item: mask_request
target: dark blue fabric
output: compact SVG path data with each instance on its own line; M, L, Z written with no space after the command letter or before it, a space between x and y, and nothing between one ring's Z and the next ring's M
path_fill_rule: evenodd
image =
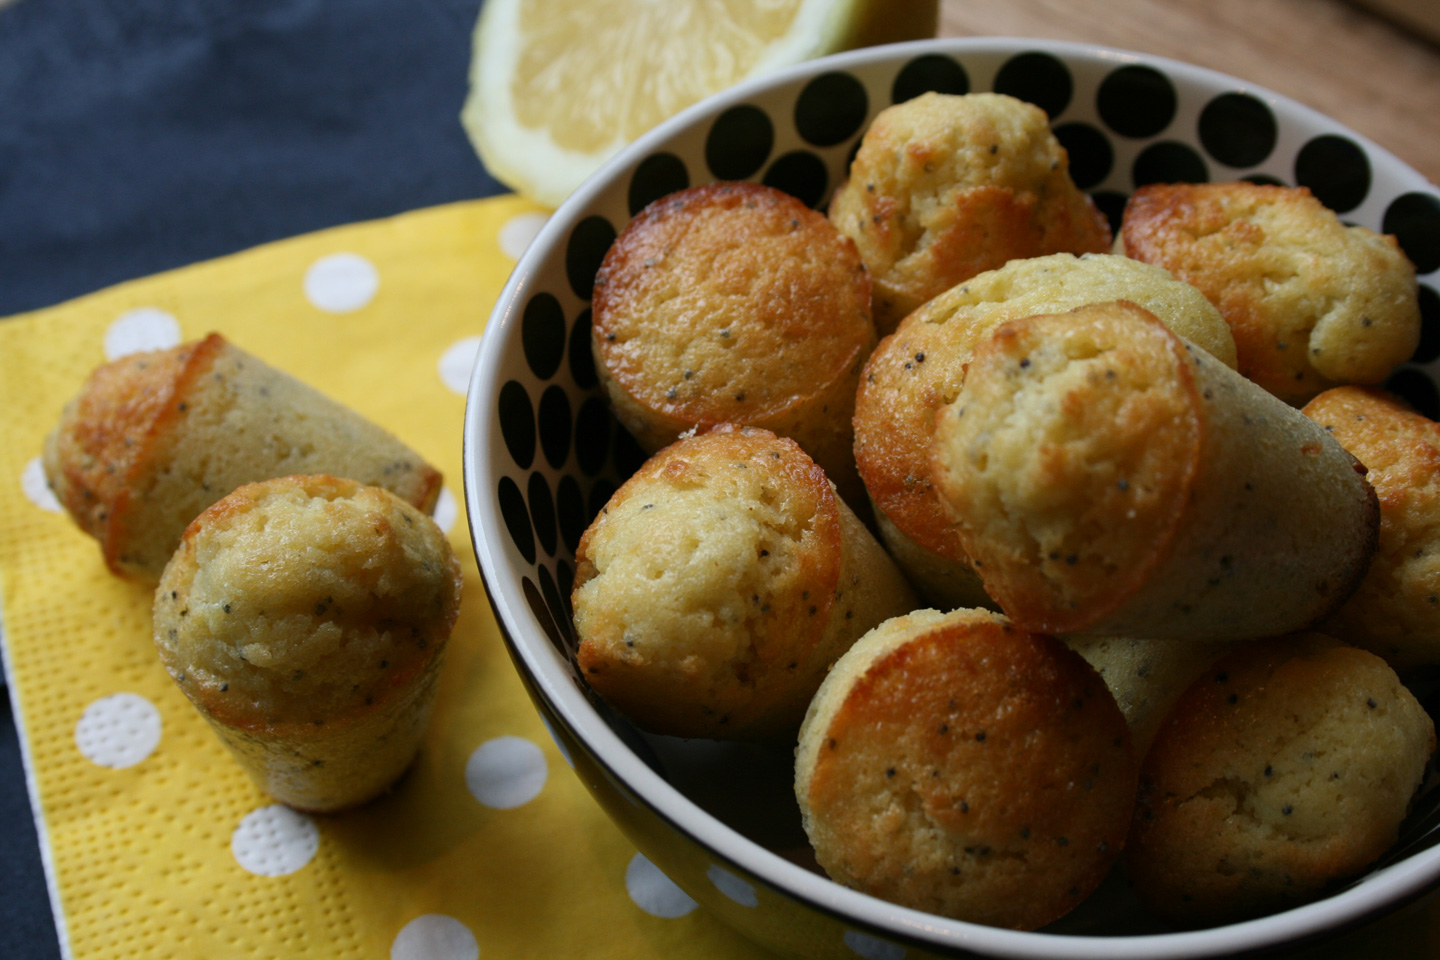
M14 0L0 9L0 317L53 304L114 284L300 233L502 191L480 166L457 120L467 87L471 35L480 0ZM45 959L60 956L22 773L16 729L6 695L0 724L0 956Z
M479 0L18 0L0 9L0 316L48 305L118 282L312 230L500 191L482 168L457 119L466 91L471 37Z

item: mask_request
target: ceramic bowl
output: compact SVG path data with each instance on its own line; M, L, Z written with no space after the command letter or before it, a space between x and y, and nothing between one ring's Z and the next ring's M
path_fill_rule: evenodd
M1394 909L1440 883L1434 797L1417 805L1396 853L1364 877L1319 902L1247 923L1179 933L1146 918L1115 877L1070 917L1043 932L1019 933L950 920L893 905L838 885L822 875L808 850L791 788L790 751L643 735L592 696L576 673L569 601L577 542L590 519L643 456L610 417L597 386L589 345L590 299L596 269L617 232L650 201L677 189L715 180L763 180L819 208L842 177L861 136L878 110L926 91L1003 91L1043 106L1070 155L1074 179L1114 221L1135 186L1152 181L1249 179L1306 186L1346 220L1396 235L1421 274L1425 329L1420 348L1389 385L1432 416L1439 414L1440 300L1440 192L1393 156L1319 113L1238 79L1142 54L1038 41L973 39L928 41L860 51L814 61L732 89L672 118L614 158L554 213L522 258L489 320L471 382L465 425L464 477L471 530L485 583L515 664L545 722L593 796L642 852L689 895L759 942L785 954L812 957L972 956L1070 958L1220 957L1316 938Z

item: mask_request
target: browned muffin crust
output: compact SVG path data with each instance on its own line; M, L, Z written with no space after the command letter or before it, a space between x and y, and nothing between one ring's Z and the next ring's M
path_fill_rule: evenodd
M1033 930L1067 913L1099 884L1120 852L1133 810L1137 771L1125 722L1104 684L1084 660L1051 637L1026 633L989 611L959 610L945 615L931 609L888 621L866 635L836 664L808 712L797 752L796 793L817 859L833 880L910 908L989 925Z
M1381 235L1359 226L1346 226L1305 188L1234 182L1198 184L1151 184L1137 189L1127 203L1121 233L1125 255L1161 266L1203 291L1230 323L1238 351L1240 372L1287 402L1299 405L1326 389L1342 384L1377 384L1413 354L1419 339L1420 321L1416 273L1393 236Z
M462 584L460 565L442 531L423 513L384 489L323 475L283 477L243 486L207 509L188 527L157 588L154 601L154 639L166 670L262 789L284 803L306 810L329 811L360 804L386 789L410 763L426 725L445 646L458 615Z
M865 134L846 181L838 188L829 208L831 220L856 243L875 280L875 320L881 335L891 332L904 316L954 285L1013 260L1060 252L1106 252L1112 241L1108 221L1070 179L1067 154L1052 133L1044 110L1001 93L950 95L931 92L883 110Z
M913 591L816 465L795 442L758 428L723 425L671 445L649 459L614 495L583 536L576 555L577 575L572 595L581 674L596 692L642 727L674 736L756 740L792 739L814 691L834 659L873 624L915 607Z
M859 369L876 341L870 310L870 278L852 244L823 217L790 195L759 184L721 182L690 188L654 202L628 224L607 253L594 283L592 344L600 377L618 419L647 451L654 452L691 429L729 422L753 425L796 439L850 498L860 494L851 453L851 418Z
M43 459L48 483L79 525L97 539L112 573L153 584L177 547L184 529L201 511L243 484L284 475L331 473L389 489L423 511L432 510L441 490L443 476L409 447L365 418L212 333L202 340L166 350L134 355L100 366L89 378L47 439Z
M1132 303L1122 301L1006 322L974 350L962 390L939 415L933 451L935 483L953 514L962 543L989 592L1016 622L1034 631L1188 640L1227 640L1272 635L1306 627L1328 615L1358 586L1375 548L1379 508L1362 466L1317 424L1172 333L1152 314Z
M1380 502L1379 546L1364 580L1353 597L1326 622L1325 629L1341 639L1374 652L1400 671L1440 664L1440 425L1378 388L1347 386L1326 391L1308 403L1302 411L1322 426L1365 465Z
M881 341L866 364L856 398L854 455L886 545L927 598L939 607L992 605L970 567L955 529L930 480L929 456L938 410L953 400L961 386L973 347L1005 321L1043 313L1060 312L1091 303L1127 299L1143 305L1181 335L1232 367L1235 360L1234 343L1222 317L1198 290L1171 277L1165 270L1119 256L1057 254L1016 261L978 276L930 301Z
M1328 884L1359 873L1392 846L1435 743L1433 722L1388 666L1377 656L1316 633L1237 645L1195 681L1172 710L1142 765L1139 801L1126 852L1126 868L1136 892L1151 910L1185 926L1200 926L1237 921L1292 906L1320 895Z
M195 352L214 353L216 342L207 340L163 350L132 354L96 368L87 380L83 390L66 406L60 426L47 435L44 452L47 481L61 504L84 531L104 543L108 537L114 508L128 498L126 479L147 438L169 413L175 392Z

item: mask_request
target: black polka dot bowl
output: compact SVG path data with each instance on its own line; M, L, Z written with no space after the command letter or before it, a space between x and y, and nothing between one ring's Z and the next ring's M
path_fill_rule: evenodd
M906 958L971 956L1073 958L1217 957L1275 948L1359 925L1418 897L1440 882L1440 846L1430 830L1435 802L1419 804L1395 853L1364 877L1319 902L1259 920L1206 930L1173 932L1144 916L1115 877L1070 917L1043 932L1022 933L977 926L901 908L831 883L813 864L791 789L790 751L642 735L590 695L574 668L569 596L575 574L574 551L590 518L643 457L609 415L598 387L589 346L591 292L596 269L616 233L649 202L674 190L716 180L759 180L821 207L841 178L867 124L882 108L925 92L1001 91L1043 106L1071 157L1074 178L1114 220L1129 193L1144 182L1245 179L1306 186L1347 221L1394 234L1421 274L1424 332L1418 352L1388 384L1432 416L1440 412L1436 381L1440 344L1440 191L1387 152L1316 112L1238 79L1133 53L1041 42L983 39L932 41L854 52L802 65L711 98L653 130L609 163L549 219L519 263L489 321L472 378L465 425L464 477L471 531L485 582L518 672L558 743L593 796L647 858L688 895L751 937L783 954L810 957Z

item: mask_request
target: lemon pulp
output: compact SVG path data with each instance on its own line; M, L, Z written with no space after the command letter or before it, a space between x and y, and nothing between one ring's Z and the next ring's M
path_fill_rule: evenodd
M661 121L709 95L767 70L856 46L934 35L939 0L487 0L476 28L469 95L461 118L488 170L513 189L549 206L557 205L612 153Z

